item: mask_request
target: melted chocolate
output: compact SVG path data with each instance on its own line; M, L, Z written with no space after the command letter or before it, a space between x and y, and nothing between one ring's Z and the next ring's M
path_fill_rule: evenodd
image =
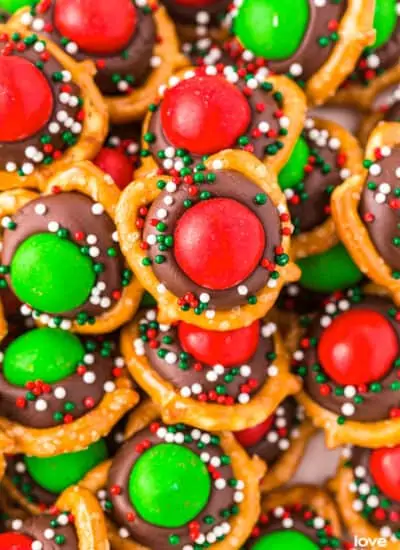
M340 299L329 302L324 312L320 312L315 318L305 334L305 340L315 342L315 344L308 346L303 350L304 356L296 365L296 370L300 369L304 382L304 391L316 402L322 407L339 415L343 413L342 408L345 404L354 403L352 397L346 397L343 392L343 386L338 385L328 378L319 362L318 351L318 342L324 330L320 320L326 316L328 311L335 305L335 312L339 306L339 316L341 308ZM350 416L350 420L365 422L374 422L388 419L392 408L398 407L400 400L399 391L390 386L399 379L398 367L394 365L382 379L377 381L381 387L381 391L372 391L367 388L363 391L357 391L363 398L362 403L354 405L354 413ZM354 310L370 310L380 313L391 324L400 342L400 326L390 313L393 309L393 304L387 299L374 296L367 296L360 299L358 294L354 296L353 303L343 299L342 304L346 303L345 307ZM320 389L322 383L329 386L332 390L326 395L321 393ZM316 381L319 376L324 374L325 380ZM343 312L349 309L342 309Z
M160 550L170 550L169 536L173 534L179 536L181 548L192 542L189 536L189 525L172 529L165 528L150 524L140 517L130 501L128 489L130 474L136 462L141 455L137 450L137 445L146 440L152 446L165 443L159 437L148 428L146 428L129 439L118 452L114 460L109 474L108 487L112 505L112 516L119 526L125 528L133 539L146 546ZM205 507L193 521L200 523L202 533L206 534L212 530L213 526L204 522L205 516L213 516L217 522L221 521L221 511L231 508L234 503L234 489L228 482L225 488L219 490L212 488L209 500ZM191 438L191 442L184 442L185 446L199 456L205 451L214 457L221 458L224 454L222 448L217 444L207 444L203 450L195 440ZM222 477L228 480L233 478L233 472L231 467L228 463L217 468ZM187 436L194 431L190 428L178 429ZM112 494L111 489L115 485L121 489L119 494ZM131 513L135 514L133 522L127 519Z
M105 288L99 293L91 295L86 302L79 307L69 311L61 312L63 317L67 319L75 319L81 312L93 317L101 315L115 305L116 301L112 294L121 290L121 278L123 270L124 261L118 245L113 239L113 235L116 231L114 223L105 211L99 214L94 214L92 210L95 203L85 195L75 192L66 192L41 197L28 203L15 214L13 220L16 224L16 229L5 229L3 244L2 260L5 265L11 264L13 256L21 243L34 234L50 232L47 225L51 222L57 222L61 228L67 229L70 236L79 248L87 245L86 239L90 234L98 238L95 244L99 251L99 255L94 258L94 262L103 264L104 268L102 272L97 275L96 288L100 285ZM44 205L46 209L44 213L39 214L34 210L39 205ZM112 248L117 252L115 256L108 255L107 251ZM75 235L79 232L83 234L83 239L75 240ZM7 276L8 283L12 289L12 277ZM106 301L101 299L106 297Z
M288 201L288 206L295 229L294 234L297 235L301 233L310 231L323 223L330 216L330 196L335 187L342 183L343 179L341 175L340 150L331 146L336 140L329 138L322 138L321 133L324 130L308 129L303 131L302 135L310 150L310 160L309 165L310 171L305 172L304 179L292 188L285 191ZM317 132L317 136L313 139L313 132ZM320 145L321 138L324 145ZM308 121L313 124L312 119Z
M55 502L58 496L58 495L50 492L39 485L30 475L24 463L23 455L8 456L7 463L6 475L12 482L15 487L29 503L34 505L43 506L47 508L52 506Z
M44 44L36 51L35 46L38 42L37 36L33 35L23 42L19 37L8 42L13 48L10 54L24 59L40 67L41 72L46 79L52 91L54 104L53 112L45 127L40 129L37 133L22 140L10 142L0 142L0 169L9 172L17 172L21 175L30 174L37 167L43 164L49 165L65 150L69 147L75 145L82 130L81 118L83 102L80 89L71 79L71 75L48 51ZM1 52L8 51L4 44L5 40L0 39ZM17 48L22 44L25 48L22 52ZM47 60L43 61L43 55L49 56Z
M136 353L141 354L143 345L146 355L151 367L165 380L169 382L179 390L192 388L195 383L202 389L192 397L198 398L202 396L215 394L213 400L217 399L216 387L221 384L226 388L225 396L232 400L237 401L239 396L243 393L242 386L247 384L251 378L254 389L249 388L249 393L251 397L255 396L268 380L268 367L272 364L272 360L275 356L274 351L274 342L270 330L264 335L262 327L260 329L259 344L254 355L246 359L245 365L241 364L231 366L219 374L210 366L203 365L193 356L185 352L179 339L178 327L174 325L168 327L164 325L162 332L154 327L154 320L151 324L153 332L158 334L150 341L146 334L149 328L147 318L142 318L139 322L140 333L144 337L135 341ZM159 344L157 348L153 346L155 341ZM243 365L247 372L240 371ZM164 342L169 339L169 343Z
M151 70L151 60L156 40L156 26L151 10L147 5L143 8L136 7L137 21L134 33L129 42L122 51L117 51L112 55L100 55L88 54L83 50L79 50L78 46L69 40L66 44L67 37L60 34L54 22L54 7L57 0L51 0L48 10L37 13L37 8L33 8L34 18L28 25L32 30L40 19L44 25L51 25L51 32L42 31L40 32L64 49L78 61L89 59L95 61L97 69L95 81L101 91L105 95L112 95L129 92L134 87L140 86L147 78ZM125 83L122 88L120 82Z
M400 122L400 101L396 101L396 102L392 104L390 108L386 111L384 116L384 120L390 122Z
M204 183L199 185L199 191L195 197L189 196L189 185L182 183L173 194L174 201L171 206L167 206L164 201L165 197L170 194L166 191L162 191L149 209L143 233L143 240L148 242L149 236L157 237L158 233L157 227L152 224L151 220L157 218L156 213L161 208L166 209L168 214L166 219L168 224L168 230L172 232L178 220L184 213L186 209L183 203L185 199L190 199L193 205L201 201L199 197L202 191L211 192L211 199L218 197L225 197L237 200L243 204L257 216L262 224L267 237L263 257L274 262L274 251L281 243L279 213L269 198L264 205L257 205L254 201L256 195L260 193L260 188L240 173L232 170L215 171L216 180L212 183ZM248 278L232 288L216 291L201 287L189 278L180 268L174 257L173 248L163 252L166 260L162 263L153 262L152 268L158 279L176 296L182 297L188 292L192 292L197 296L206 291L210 297L209 306L219 309L227 309L247 303L247 297L237 290L246 285L249 296L257 293L267 284L270 278L270 272L259 265ZM153 261L159 253L158 245L149 245L149 256ZM209 173L204 171L205 176Z
M274 465L290 447L292 438L300 423L299 412L299 408L294 398L290 397L282 402L274 414L274 419L270 428L263 438L254 445L245 448L250 456L257 455L262 459L270 466Z
M297 532L305 535L308 539L316 544L318 548L335 548L339 550L344 550L344 544L331 533L330 522L319 516L317 511L305 506L300 502L294 506L284 506L284 512L282 507L278 507L274 509L267 514L263 514L260 519L253 532L254 533L244 546L243 550L250 550L256 546L264 537L276 532Z
M114 360L110 357L103 357L103 349L98 348L90 352L93 356L93 364L88 362L86 369L94 374L94 380L89 380L82 374L75 373L49 386L49 391L31 399L28 394L32 393L27 388L14 385L7 382L0 369L0 415L25 426L40 429L59 425L64 419L67 414L71 421L77 419L88 413L90 409L96 407L104 397L105 391L104 387L107 382L113 380ZM92 402L89 408L85 403L87 398L91 398ZM72 409L67 403L73 403ZM60 395L60 387L64 390ZM93 339L89 342L93 344Z
M64 550L79 550L80 546L75 528L72 524L63 525L59 524L55 527L51 524L52 518L48 516L38 516L27 519L23 522L16 520L8 522L13 530L32 538L35 541L41 542L43 546L43 550L60 550L61 547ZM56 537L62 537L62 544L56 542ZM49 537L51 531L53 535L50 539ZM18 525L19 529L14 529Z
M398 196L400 189L400 181L397 172L400 162L400 148L393 148L389 156L383 158L372 165L362 191L359 210L371 240L380 255L389 267L394 271L400 271L400 248L396 240L400 236L399 225L400 219L399 215L400 211L399 207L400 203ZM376 176L375 171L380 171ZM368 217L372 214L372 219Z
M378 487L371 473L369 465L371 454L371 450L366 448L354 447L351 452L351 458L349 466L352 468L355 480L356 492L353 497L362 505L362 509L359 513L372 525L380 530L385 527L390 528L393 533L399 533L400 527L400 502L386 496ZM373 501L374 506L369 506L368 499L369 495L375 495L378 500L373 497ZM378 507L383 512L382 515L374 513Z
M282 119L282 102L286 99L269 83L265 83L264 88L260 86L254 89L247 88L245 79L240 78L234 85L242 91L246 89L246 98L250 107L251 115L249 127L239 140L244 140L242 146L238 141L232 148L245 149L251 152L261 160L268 156L273 156L282 148L283 144L278 138L288 133ZM161 167L165 167L163 152L168 148L175 148L163 131L161 120L161 113L162 99L160 105L150 118L148 131L152 136L151 142L147 146L153 158ZM194 154L190 151L187 151L192 161L197 162L201 161L202 156ZM267 131L260 131L260 125L266 127Z
M290 57L286 59L278 61L268 61L269 68L274 72L280 74L285 73L289 73L293 64L299 64L302 68L301 80L307 80L313 76L324 64L330 56L335 45L334 41L330 40L328 44L324 47L319 44L319 40L324 36L328 37L330 33L328 26L331 21L340 21L345 13L347 1L329 0L324 6L318 7L313 0L309 0L310 17L307 31L298 50Z

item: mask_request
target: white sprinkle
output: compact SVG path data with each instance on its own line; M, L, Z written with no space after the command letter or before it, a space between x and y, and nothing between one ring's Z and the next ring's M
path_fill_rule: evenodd
M84 383L89 384L93 384L96 380L96 376L94 372L92 371L86 371L88 372L84 373L83 378Z
M38 203L35 207L35 213L39 215L43 215L46 213L47 209L47 207L42 203Z
M59 399L63 399L65 398L67 393L64 387L63 387L60 386L55 388L53 393L56 398Z
M48 223L48 230L53 233L58 231L60 227L57 221L52 221Z
M351 403L345 403L341 408L342 414L346 416L351 416L354 414L355 410L355 408L353 404Z
M94 205L93 203L91 210L94 215L99 215L103 214L104 210L104 209L103 205L99 203L95 203Z
M40 412L47 410L48 406L46 401L43 399L38 399L35 403L35 409Z
M111 381L107 381L104 385L103 388L106 393L112 393L116 388L115 383Z

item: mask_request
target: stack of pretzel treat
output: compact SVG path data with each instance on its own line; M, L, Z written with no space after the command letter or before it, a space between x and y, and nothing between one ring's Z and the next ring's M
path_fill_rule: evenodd
M387 0L0 0L0 550L347 550L378 547L400 550L400 1ZM329 469L326 457L330 449L338 450L337 470ZM312 442L323 433L326 448L317 452Z

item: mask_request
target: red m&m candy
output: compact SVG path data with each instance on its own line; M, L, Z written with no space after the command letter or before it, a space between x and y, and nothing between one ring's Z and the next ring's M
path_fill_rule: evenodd
M259 340L260 333L259 320L247 327L236 330L223 332L206 330L183 322L178 325L178 335L183 349L197 360L208 365L212 365L221 364L226 367L243 364L247 361L255 354Z
M391 369L393 362L398 354L398 342L396 334L389 321L382 314L370 310L356 309L344 313L337 317L323 332L319 342L318 351L319 359L324 371L337 383L347 385L367 384L380 379Z
M250 123L251 113L249 105L244 95L232 84L220 76L199 76L182 81L174 87L166 91L161 107L161 120L164 133L175 147L185 149L192 153L200 155L211 154L232 147L236 141L247 129Z

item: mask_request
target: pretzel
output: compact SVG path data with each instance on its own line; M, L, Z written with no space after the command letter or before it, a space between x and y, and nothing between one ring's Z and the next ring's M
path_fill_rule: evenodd
M137 404L139 397L132 387L132 383L128 376L122 375L116 381L116 386L115 390L105 395L98 405L83 416L70 423L50 428L40 429L31 428L12 421L4 417L0 417L0 433L4 432L13 442L13 454L26 454L31 456L46 457L65 452L71 452L84 449L102 437L107 435L112 428L125 413ZM3 339L5 335L4 329L7 325L3 315L0 315L0 328L3 327Z
M382 90L399 82L400 78L400 69L397 63L396 65L370 81L367 86L364 86L351 83L349 85L339 89L335 96L330 100L333 104L342 105L354 106L368 114L372 107L376 97Z
M392 275L392 270L378 252L368 233L365 223L361 218L358 210L362 191L366 183L368 175L364 169L363 174L351 177L341 186L334 191L332 199L332 214L336 224L338 234L355 262L363 273L369 277L374 282L386 288L390 293L395 303L400 304L400 283ZM383 147L393 148L400 143L400 125L396 123L387 123L381 122L371 135L366 148L366 158L375 159L375 152Z
M358 133L359 138L362 145L366 146L369 138L374 129L381 121L392 122L396 122L397 114L397 106L399 101L397 97L399 88L400 74L400 69L396 67L396 77L387 83L382 76L372 85L376 87L376 92L369 108L363 115ZM394 90L391 88L396 85ZM383 76L386 77L386 72Z
M79 550L109 550L110 546L107 537L107 531L103 513L95 497L86 489L76 486L71 486L62 493L49 515L40 515L27 518L23 511L6 524L6 541L14 549L12 535L24 537L34 545L35 541L40 542L42 546L52 539L57 548L65 544L77 542ZM14 539L17 544L21 539ZM50 537L50 527L52 536Z
M289 373L287 358L280 335L275 332L273 336L274 349L277 356L274 363L278 370L278 374L264 383L255 396L246 404L222 405L202 402L192 397L183 397L180 389L157 373L145 355L139 355L135 353L134 342L139 337L138 324L138 318L132 323L126 326L121 333L121 350L124 356L128 367L133 377L160 408L163 420L168 423L176 423L181 422L212 431L223 430L238 431L261 423L269 416L286 396L297 392L299 388L298 381Z
M275 288L263 288L257 295L257 303L253 305L246 305L227 311L215 311L215 315L211 316L196 315L192 310L182 311L177 302L178 298L170 291L161 289L159 281L152 270L142 264L147 256L146 251L141 248L140 243L141 233L137 226L140 208L149 206L160 194L161 190L156 186L161 177L152 176L138 179L124 190L118 205L116 218L120 239L120 244L128 262L141 283L156 299L160 308L160 314L159 319L162 324L182 320L210 330L228 330L240 328L249 324L256 319L264 316L274 303L284 282L299 279L299 270L290 262L285 266L276 268L280 275ZM273 173L259 161L244 151L226 151L211 157L205 161L206 168L216 170L231 170L239 172L269 195L270 199L276 207L279 205L282 221L282 215L287 213L284 198L275 180ZM282 248L288 255L290 244L290 237L283 235L282 240ZM284 232L290 227L290 222L283 222ZM170 177L165 176L160 179L166 182L172 181Z
M163 6L159 6L153 14L158 39L154 47L153 55L161 59L161 63L157 66L152 68L151 73L143 84L125 95L104 96L104 100L109 112L110 118L113 123L125 123L134 120L140 120L146 112L148 105L154 101L159 87L169 78L174 71L188 64L187 59L180 52L179 44L174 25ZM24 24L24 17L32 8L21 8L11 19L9 23L10 27L20 30L26 28ZM86 69L94 66L91 60L86 60L80 63ZM70 58L63 53L64 57Z
M269 467L267 473L260 484L260 488L263 494L270 493L288 482L294 475L304 454L305 450L310 439L315 433L315 429L309 420L304 420L298 429L298 433L296 437L292 436L289 449L282 455L276 463Z
M303 232L293 237L292 252L295 259L303 258L309 256L324 253L334 246L339 243L334 221L330 215L321 225L320 225L306 232ZM362 173L362 154L361 149L357 141L352 134L339 125L334 122L317 118L312 118L315 129L328 131L330 138L338 139L341 145L340 149L345 159L341 168L352 175L356 175Z
M394 541L391 537L386 537L379 528L371 523L354 508L354 504L356 496L354 491L350 490L355 486L355 477L352 467L351 469L344 458L340 464L336 476L330 481L330 488L335 495L338 507L341 512L345 525L350 534L359 538L364 537L371 540L378 539L386 539L384 547L390 550L398 550L399 546L399 542ZM347 448L345 450L347 455Z
M282 98L282 103L279 109L290 122L287 134L278 137L282 145L278 151L273 155L266 154L262 160L265 164L278 172L282 169L289 158L291 152L302 129L304 120L306 113L306 100L304 95L300 89L287 77L281 76L270 75L262 80L262 82L271 84L275 93L281 94ZM187 67L175 73L162 89L163 96L166 89L174 88L177 84L191 77L191 76L204 74L203 69L195 67ZM154 158L152 154L142 157L141 167L134 173L137 179L149 174L154 175L158 169L158 165ZM148 135L150 123L152 118L153 108L147 112L143 125L142 134L142 149L146 149L148 145L146 138ZM215 74L220 74L220 78L224 77L224 72L219 73L217 68L215 68ZM210 74L213 67L209 67L206 74ZM158 101L162 102L162 95Z
M96 71L94 66L91 62L77 63L51 43L46 41L45 46L51 57L57 60L63 68L71 74L73 83L77 85L81 91L84 102L84 117L82 131L76 144L70 147L62 153L61 158L53 160L49 165L41 164L33 170L32 174L20 176L17 172L0 171L0 191L16 188L28 188L40 190L46 187L48 179L57 172L66 168L72 163L94 158L102 146L108 131L108 116L106 106L93 80ZM15 30L12 25L0 25L0 32L7 35ZM18 28L19 35L23 38L28 38L32 34L24 29Z
M77 192L87 196L94 201L102 204L105 210L112 220L114 220L117 202L119 198L120 192L109 177L89 162L82 162L71 166L64 171L58 173L51 178L43 188L43 196L50 195L56 192ZM72 331L84 334L97 334L110 332L131 318L139 304L141 298L142 290L137 279L133 278L129 284L123 288L120 298L113 307L95 318L95 323L81 325L75 319L71 325ZM39 196L27 190L16 190L0 194L0 217L11 216L15 215L20 209Z
M269 495L266 495L262 502L262 511L267 512L278 506L291 506L297 504L302 504L315 510L323 518L330 521L334 535L340 537L342 532L341 523L337 510L333 501L327 492L320 488L309 485L299 485L292 488L279 491L275 491Z
M236 442L232 434L225 432L219 434L222 448L225 454L230 456L234 474L238 476L245 482L244 499L240 505L240 513L230 520L232 529L225 539L212 545L214 550L234 550L242 545L248 537L260 511L259 500L259 481L265 471L262 462L255 457L251 461L245 452ZM145 401L138 409L137 413L131 415L126 430L126 438L131 437L159 415L159 410L157 406L149 401ZM107 461L88 474L80 484L95 493L105 487L109 470L111 466L111 461ZM146 547L139 544L131 538L121 538L117 527L113 521L107 520L108 536L113 548L117 550L150 550Z

